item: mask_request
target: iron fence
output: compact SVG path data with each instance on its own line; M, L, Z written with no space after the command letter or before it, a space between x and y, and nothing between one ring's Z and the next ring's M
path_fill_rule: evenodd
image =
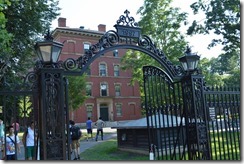
M240 87L207 87L204 92L207 112L208 114L208 122L211 152L211 160L240 160L241 149L240 142Z

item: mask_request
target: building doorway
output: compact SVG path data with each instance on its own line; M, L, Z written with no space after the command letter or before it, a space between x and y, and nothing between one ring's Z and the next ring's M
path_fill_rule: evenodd
M101 104L100 107L100 117L102 117L102 120L105 121L109 121L108 109L108 105L106 104Z

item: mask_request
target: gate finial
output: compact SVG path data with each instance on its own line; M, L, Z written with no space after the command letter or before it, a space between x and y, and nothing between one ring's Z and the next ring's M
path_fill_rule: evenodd
M188 45L187 45L185 53L186 55L190 55L192 51L190 46Z
M117 25L121 25L121 24L125 26L136 27L138 27L138 23L134 21L136 20L132 17L129 17L130 12L126 9L124 12L124 14L127 16L121 15L117 21Z

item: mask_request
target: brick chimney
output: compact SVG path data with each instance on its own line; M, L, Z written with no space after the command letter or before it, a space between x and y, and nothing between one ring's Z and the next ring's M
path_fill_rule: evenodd
M58 27L66 27L66 18L59 17L58 20Z
M102 24L99 24L98 27L98 31L106 32L106 25Z

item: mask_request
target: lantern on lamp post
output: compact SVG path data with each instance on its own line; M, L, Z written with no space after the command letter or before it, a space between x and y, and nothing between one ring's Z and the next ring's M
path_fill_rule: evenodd
M210 160L210 149L208 131L208 127L206 123L207 115L204 96L203 92L204 92L203 88L204 84L203 76L197 68L198 63L200 58L201 57L191 52L190 46L188 46L184 56L180 57L179 59L186 74L182 77L182 89L184 106L183 109L186 114L185 117L186 122L185 123L186 129L187 139L188 154L189 160L198 159L205 159ZM194 74L196 70L198 73ZM195 145L202 145L196 147Z
M58 62L59 58L63 45L64 44L54 41L53 42L53 37L51 36L49 30L47 34L45 37L45 41L39 42L36 43L35 48L36 51L39 59L45 64L53 64Z
M195 71L197 68L200 57L201 56L199 56L196 54L192 53L190 48L188 45L186 52L185 51L185 56L180 57L179 60L181 63L184 70L184 71L188 72L192 72L191 73Z

